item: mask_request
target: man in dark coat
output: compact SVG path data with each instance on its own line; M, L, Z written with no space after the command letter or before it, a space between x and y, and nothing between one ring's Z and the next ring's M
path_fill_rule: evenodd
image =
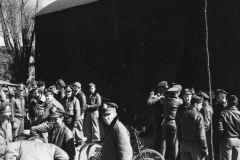
M123 124L119 121L118 122L116 108L118 108L118 107L115 103L111 103L109 102L103 104L102 116L107 128L105 132L105 135L103 143L101 160L132 160L133 156L133 153L132 148L130 142L130 135L128 131Z
M152 112L152 117L151 117L153 125L153 136L152 140L153 144L153 149L157 151L160 151L161 142L162 138L162 133L161 124L164 118L163 116L164 112L163 104L160 102L160 98L159 97L165 93L165 91L168 87L168 85L166 81L160 81L155 88L150 94L148 98L147 103L149 107L151 112Z
M50 113L49 118L50 116L50 123L54 124L53 125L53 129L48 132L48 142L54 144L59 147L63 149L69 156L70 160L74 160L75 152L74 139L72 131L63 123L65 111L55 107L51 107L49 111Z
M56 94L56 99L60 102L65 96L64 86L65 87L66 86L65 82L61 79L59 79L56 83L56 87L58 91L57 96Z
M91 94L89 97L89 101L87 107L86 119L87 127L87 137L88 141L99 141L100 139L100 133L98 117L99 117L99 112L98 110L101 105L102 102L101 97L96 91L96 85L92 83L90 83L89 86L89 90Z
M161 97L160 101L163 103L164 111L164 120L162 126L162 130L163 134L162 138L160 154L161 152L162 156L165 156L166 152L167 145L170 145L170 155L171 155L173 160L174 160L177 158L178 154L178 143L177 134L176 117L176 113L179 106L184 102L181 101L183 100L178 97L182 88L180 85L175 85L174 87L170 88L167 90L167 94L165 97ZM170 142L171 143L166 143L166 142Z
M26 141L24 140L11 143L8 144L6 149L5 160L67 160L70 158L69 157L66 152L57 146L53 144L43 143L43 141L38 138L33 137L30 141Z
M230 95L228 101L228 105L226 109L221 112L219 120L219 134L221 141L221 160L239 160L240 158L240 113L236 107L238 103L238 98L234 95Z
M184 160L203 160L206 155L208 155L207 143L206 138L205 131L204 120L200 112L199 111L202 107L203 100L202 98L197 96L193 96L191 102L191 107L180 115L180 121L178 129L178 134L179 140L181 144L180 149L181 155L181 159Z

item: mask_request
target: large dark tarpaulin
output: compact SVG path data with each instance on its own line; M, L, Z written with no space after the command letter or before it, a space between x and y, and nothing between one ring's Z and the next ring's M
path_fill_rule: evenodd
M92 82L96 83L99 93L103 96L117 102L120 106L137 112L140 117L139 121L144 121L150 114L147 108L146 101L149 93L157 83L162 80L179 83L186 87L194 87L197 89L208 89L207 56L205 42L205 34L204 1L190 0L127 0L105 1L100 1L48 14L36 16L36 80L45 80L49 86L61 77L68 84L78 81L82 83L84 92L88 92L88 83ZM210 62L213 89L222 88L235 94L239 93L240 86L238 82L240 80L239 69L239 31L240 15L239 6L240 2L230 2L222 0L214 1L208 1L209 42Z

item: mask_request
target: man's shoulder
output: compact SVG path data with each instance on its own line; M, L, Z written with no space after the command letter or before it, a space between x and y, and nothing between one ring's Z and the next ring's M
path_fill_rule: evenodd
M128 132L127 128L122 124L122 121L121 123L118 119L113 127L114 130L120 132L126 132L127 131Z

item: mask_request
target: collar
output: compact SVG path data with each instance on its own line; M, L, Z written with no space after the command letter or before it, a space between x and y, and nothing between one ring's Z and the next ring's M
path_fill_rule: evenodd
M229 106L225 109L232 110L238 110L236 106L237 105L231 105L233 106Z

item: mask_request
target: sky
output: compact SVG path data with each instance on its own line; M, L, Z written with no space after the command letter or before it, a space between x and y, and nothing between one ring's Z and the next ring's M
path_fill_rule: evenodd
M43 8L53 2L57 0L43 0L42 4L42 8ZM4 40L1 34L0 39L0 46L5 46ZM35 0L30 0L33 1L37 1Z

